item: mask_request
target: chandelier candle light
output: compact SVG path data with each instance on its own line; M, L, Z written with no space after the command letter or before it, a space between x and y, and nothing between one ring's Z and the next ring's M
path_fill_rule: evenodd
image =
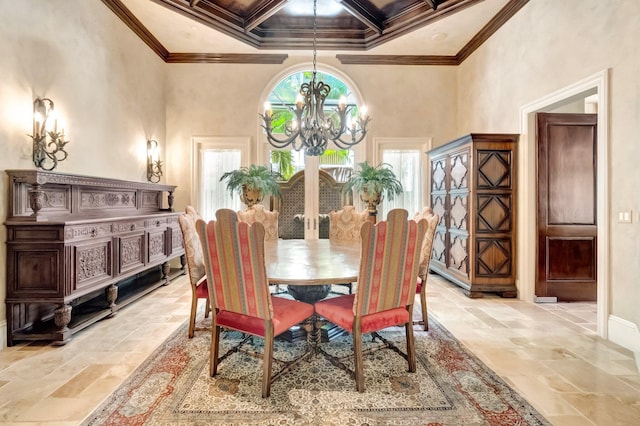
M347 105L347 100L345 96L341 97L334 114L325 115L324 106L326 98L330 94L331 87L323 82L316 80L317 30L317 0L314 0L313 17L313 69L311 81L302 84L296 99L295 110L295 119L285 122L283 131L285 137L281 139L273 135L272 120L277 113L272 113L270 104L266 102L264 114L259 114L263 121L262 127L265 129L268 142L277 149L283 149L290 145L298 151L304 148L306 155L319 156L325 152L329 139L340 149L348 149L362 141L366 135L369 118L366 107L359 108L359 113L355 121L348 120L352 107ZM343 135L349 139L344 140Z

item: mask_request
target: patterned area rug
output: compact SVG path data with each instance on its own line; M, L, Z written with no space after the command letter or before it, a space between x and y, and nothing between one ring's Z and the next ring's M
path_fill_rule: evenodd
M178 330L100 407L85 421L84 425L390 425L550 425L541 415L494 373L466 349L443 327L431 317L429 332L416 329L417 373L408 373L406 360L388 348L365 355L364 367L366 392L360 393L355 390L355 382L349 374L332 364L321 354L312 356L278 378L272 385L270 398L261 398L261 360L241 352L233 354L221 363L216 378L208 377L208 353L210 333L206 331L197 332L193 339L187 339L187 324ZM305 352L306 344L277 341L273 356L288 361ZM337 356L351 354L351 335L345 335L321 346L325 351ZM391 327L380 334L404 348L403 329ZM223 334L221 352L240 340L240 333L228 332ZM252 346L258 351L262 351L262 340L256 338ZM352 361L344 360L345 364L352 368ZM366 345L377 345L366 338ZM279 364L274 363L274 373Z

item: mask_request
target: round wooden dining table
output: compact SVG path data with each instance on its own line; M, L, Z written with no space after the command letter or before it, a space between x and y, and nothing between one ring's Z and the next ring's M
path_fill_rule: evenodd
M303 286L338 284L357 281L359 269L361 245L359 241L331 241L327 239L280 239L276 240L265 241L265 256L267 275L270 284L279 284Z
M265 260L268 280L270 285L287 285L289 294L298 300L312 304L327 297L333 284L356 283L359 270L361 245L360 241L331 241L327 239L278 239L265 242ZM319 330L326 324L315 315L303 325L306 335L300 339L306 338L307 342L315 348L324 337ZM332 325L326 329L328 340L342 333L337 326ZM290 341L296 341L295 332L284 337Z

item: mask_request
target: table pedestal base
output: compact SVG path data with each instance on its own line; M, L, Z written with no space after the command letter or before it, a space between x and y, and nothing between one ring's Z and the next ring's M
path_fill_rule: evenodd
M294 299L311 304L313 304L327 297L331 289L331 285L288 285L287 291Z
M328 342L346 333L341 327L340 327L330 323L323 324L319 330L321 342ZM291 343L305 341L307 338L307 333L302 326L296 326L279 335L278 338Z

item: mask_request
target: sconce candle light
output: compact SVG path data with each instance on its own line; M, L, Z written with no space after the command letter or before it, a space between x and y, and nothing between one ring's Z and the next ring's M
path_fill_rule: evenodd
M52 170L56 168L59 162L64 161L68 155L64 148L68 141L64 141L64 130L58 131L57 127L58 125L54 109L54 104L52 100L48 98L38 98L34 100L33 109L33 135L29 135L33 140L33 161L36 167L42 168L44 170ZM49 122L53 119L53 123Z
M163 173L162 170L162 163L159 159L159 146L157 141L153 140L147 140L147 178L149 182L158 183Z

